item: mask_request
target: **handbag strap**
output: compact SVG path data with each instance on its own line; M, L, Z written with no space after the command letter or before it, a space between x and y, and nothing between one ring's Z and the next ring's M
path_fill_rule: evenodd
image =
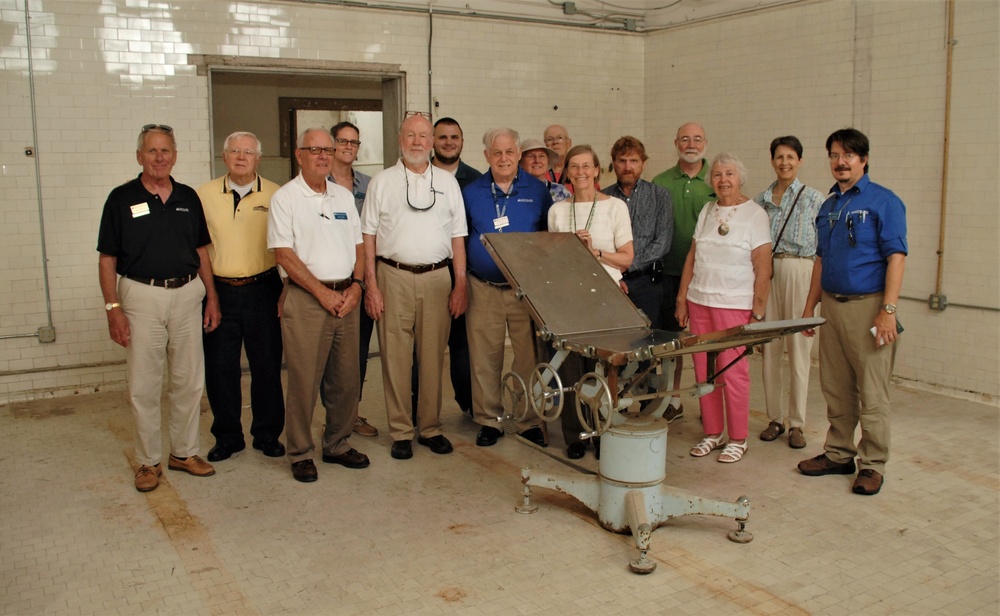
M786 218L772 249L772 255L774 254L782 237L786 227L789 221L797 203L806 186L803 185L798 192Z

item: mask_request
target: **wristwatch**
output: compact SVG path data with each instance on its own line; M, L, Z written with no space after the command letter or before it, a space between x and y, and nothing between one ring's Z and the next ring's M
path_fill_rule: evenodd
M763 314L751 313L752 318L757 321L763 321L765 317Z
M106 303L105 306L106 311L109 312L115 308L117 308L121 306L121 304L117 302L113 302L115 303Z
M894 314L896 311L896 305L891 303L887 303L882 306L882 308L886 313L890 314Z
M359 285L363 292L367 291L366 286L362 279L354 278L352 276L351 281L352 283L356 283Z

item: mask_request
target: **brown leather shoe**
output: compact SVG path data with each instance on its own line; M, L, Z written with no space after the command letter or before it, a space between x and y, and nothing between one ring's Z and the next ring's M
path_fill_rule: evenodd
M883 483L883 476L879 473L871 469L862 469L859 473L853 486L853 492L857 494L866 495L876 495L880 490Z
M793 427L789 429L788 439L788 443L791 448L798 449L806 447L806 441L802 429L798 427Z
M294 479L300 482L315 482L318 478L318 473L314 463L311 459L307 459L291 464L291 468Z
M673 422L683 416L683 403L676 407L675 408L672 404L668 404L668 406L664 413L663 417L667 422L668 424Z
M760 433L760 440L768 442L773 441L779 436L785 432L784 424L772 420L767 427Z
M368 423L366 418L358 415L352 432L361 436L370 437L374 437L378 435L378 429Z
M168 468L171 470L183 471L195 476L204 477L214 475L216 471L212 465L196 455L191 456L183 460L171 454L168 461Z
M845 463L836 463L831 460L823 453L813 458L802 461L798 464L798 468L802 474L810 476L820 476L830 474L853 474L855 471L855 463L853 458Z
M138 491L143 492L148 492L157 488L159 483L159 478L162 474L162 469L160 463L153 466L142 465L135 471L135 486Z
M322 457L323 463L340 464L348 468L356 469L360 469L368 467L370 463L369 458L364 454L359 452L351 447L348 451L338 455L332 455L324 454Z

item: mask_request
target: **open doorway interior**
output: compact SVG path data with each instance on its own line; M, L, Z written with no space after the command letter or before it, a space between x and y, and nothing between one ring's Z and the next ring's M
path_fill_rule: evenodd
M395 137L402 93L402 77L398 75L323 73L292 73L246 68L210 67L213 146L213 178L226 173L222 159L223 141L234 131L252 131L262 142L263 155L258 170L263 177L282 185L298 173L294 160L295 141L299 131L316 126L330 127L344 119L358 125L362 144L356 168L371 175L394 163L398 155L398 144Z

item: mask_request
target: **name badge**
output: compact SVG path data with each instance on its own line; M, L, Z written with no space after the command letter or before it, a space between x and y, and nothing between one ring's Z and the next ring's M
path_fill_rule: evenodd
M493 220L494 224L494 229L501 230L510 225L509 220L507 216L501 216Z
M334 215L334 219L337 220L347 220L348 218L347 214L343 212L335 212Z
M133 218L136 218L150 214L148 203L144 202L130 206L131 213Z

